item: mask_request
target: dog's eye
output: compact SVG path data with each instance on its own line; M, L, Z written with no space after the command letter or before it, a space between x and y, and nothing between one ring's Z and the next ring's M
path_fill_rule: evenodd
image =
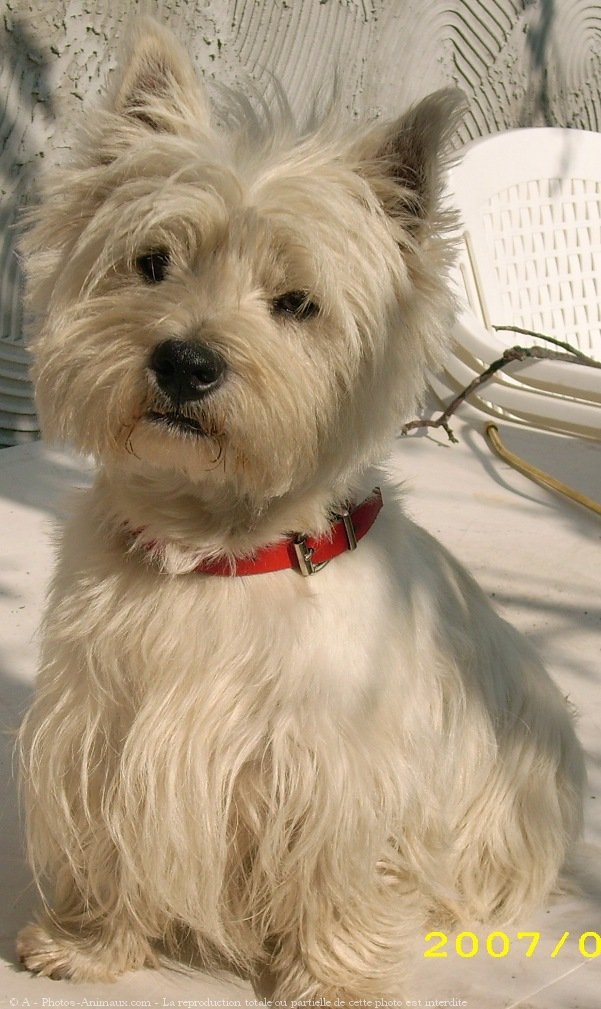
M318 313L319 309L318 305L310 299L307 291L290 291L276 298L272 301L272 305L273 311L277 314L291 316L300 320L305 320L314 316Z
M169 252L164 249L156 249L148 252L140 256L136 261L136 268L149 283L159 283L165 279L170 260Z

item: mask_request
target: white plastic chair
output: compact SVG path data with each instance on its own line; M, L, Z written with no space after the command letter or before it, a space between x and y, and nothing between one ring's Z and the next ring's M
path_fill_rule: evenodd
M31 441L39 436L39 424L36 414L31 387L27 379L30 361L26 346L0 338L0 448Z
M468 144L461 160L449 172L450 201L459 209L461 220L460 254L455 274L461 305L454 327L455 344L441 375L432 378L433 389L446 402L510 346L538 344L559 350L544 341L514 333L494 331L493 325L515 326L537 331L570 343L581 351L601 361L601 134L582 131L551 128L513 130ZM492 414L538 426L601 438L601 370L548 360L513 364L479 389L469 401Z

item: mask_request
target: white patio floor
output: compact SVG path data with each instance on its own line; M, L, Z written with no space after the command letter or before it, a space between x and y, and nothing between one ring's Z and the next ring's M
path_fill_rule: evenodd
M495 958L485 951L486 929L478 929L481 950L468 960L456 955L453 937L446 946L447 958L419 960L414 990L408 993L406 1006L451 1005L479 1009L595 1009L601 1005L601 959L584 955L577 946L583 932L601 933L601 519L529 482L491 454L484 441L482 417L464 408L468 421L453 424L461 443L452 447L443 432L398 440L393 453L393 470L406 481L407 510L447 545L469 567L504 614L538 645L562 688L581 711L580 734L589 756L590 786L587 793L586 861L582 896L561 898L532 918L506 930L510 940L509 956ZM85 467L70 457L36 444L0 451L0 728L13 730L28 702L36 663L36 631L52 561L52 530L62 510L65 490L88 479ZM0 734L2 749L2 861L0 873L0 1006L69 1005L109 1004L155 1006L253 1004L251 988L228 978L216 980L169 970L130 974L114 984L78 985L32 977L15 964L14 935L28 919L35 900L24 858L11 765L12 739L6 730ZM601 501L601 445L502 425L498 426L510 447L596 499ZM517 931L540 931L541 941L531 957L526 957L526 940L517 941ZM585 953L595 950L595 936L581 942ZM551 954L565 932L570 933L555 958Z

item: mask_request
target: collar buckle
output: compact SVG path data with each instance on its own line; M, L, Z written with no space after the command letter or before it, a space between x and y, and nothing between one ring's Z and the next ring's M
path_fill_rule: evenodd
M323 569L329 563L329 559L316 563L312 560L314 549L307 544L305 537L298 537L293 543L300 571L304 578L316 573Z
M314 548L308 545L306 537L300 536L294 540L294 547L300 571L305 578L322 570L332 558L317 563L313 561ZM342 522L347 542L347 550L352 551L357 549L358 541L351 514L349 510L346 508L334 513L334 518Z

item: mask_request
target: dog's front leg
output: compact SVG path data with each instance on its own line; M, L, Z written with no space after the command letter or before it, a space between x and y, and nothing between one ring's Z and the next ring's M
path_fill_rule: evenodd
M36 921L21 931L16 947L22 963L31 971L56 978L82 980L111 980L124 972L156 961L147 933L131 911L136 885L127 886L125 867L118 846L118 831L113 821L117 791L121 776L122 744L133 716L115 682L117 663L113 663L112 681L109 662L98 661L103 639L79 633L76 618L81 610L85 619L85 606L65 593L51 612L58 627L65 621L65 612L70 613L69 635L46 635L34 702L20 732L21 786L27 820L29 860L43 895L43 907Z

